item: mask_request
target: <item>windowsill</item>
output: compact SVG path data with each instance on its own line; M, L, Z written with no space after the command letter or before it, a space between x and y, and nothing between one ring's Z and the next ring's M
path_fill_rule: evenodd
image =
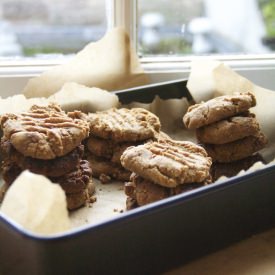
M190 62L198 60L218 60L223 62L228 65L234 69L257 69L270 67L275 68L275 54L270 54L266 55L218 55L198 56L176 57L145 57L141 59L142 64L146 71L175 71L190 70Z
M222 61L236 71L256 84L275 91L274 75L275 69L275 54L271 55L255 56L200 56L189 58L191 57L162 57L148 58L150 57L141 58L141 64L145 71L149 76L152 83L171 80L188 77L190 69L191 60L212 60L214 59ZM65 56L55 59L35 59L21 60L17 59L0 61L0 84L2 88L0 95L2 97L20 93L20 92L30 78L38 75L56 65L62 64L70 59L70 56Z
M149 73L154 72L182 72L189 71L191 61L196 60L220 60L234 69L250 69L275 68L275 54L266 54L264 55L226 55L192 56L168 56L146 57L141 58L141 64L145 71ZM54 66L62 64L69 60L72 56L63 56L61 55L56 58L50 58L48 59L44 57L42 59L36 58L26 58L0 59L0 76L20 75L31 76L37 75Z

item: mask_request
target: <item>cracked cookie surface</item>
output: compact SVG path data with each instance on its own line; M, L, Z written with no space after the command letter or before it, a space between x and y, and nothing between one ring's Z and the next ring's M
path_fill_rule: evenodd
M203 148L191 142L185 141L166 140L166 141L153 142L142 145L127 148L121 156L121 164L127 169L146 179L150 180L155 183L167 187L175 187L181 184L189 183L202 182L210 176L209 172L212 162Z
M55 104L51 104L47 106L40 106L34 105L28 112L24 112L18 115L8 114L2 116L1 121L4 137L10 140L11 144L23 155L38 159L53 159L64 155L68 153L81 143L81 141L89 135L89 125L87 121L83 119L85 115L78 111L72 112L67 114L61 110L59 106Z
M255 117L251 116L245 117L247 116L235 116L211 124L200 128L196 129L196 134L198 141L202 143L217 144L223 144L235 141L236 140L241 139L248 136L255 135L260 132L260 128L258 123Z
M250 108L256 106L256 99L253 94L248 92L249 93L242 93L234 95L229 95L217 97L205 102L198 104L193 105L189 107L187 113L183 116L183 121L186 127L190 129L195 129L218 121L244 112Z

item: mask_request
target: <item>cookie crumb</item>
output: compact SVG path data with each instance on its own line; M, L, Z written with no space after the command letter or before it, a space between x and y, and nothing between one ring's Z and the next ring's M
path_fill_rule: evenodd
M86 206L90 208L93 206L91 205L97 201L97 200L96 196L91 196L87 199L86 204Z
M99 179L103 185L104 184L109 183L111 181L111 177L105 174L100 174Z
M96 202L97 201L97 197L93 196L89 198L89 202L92 203Z

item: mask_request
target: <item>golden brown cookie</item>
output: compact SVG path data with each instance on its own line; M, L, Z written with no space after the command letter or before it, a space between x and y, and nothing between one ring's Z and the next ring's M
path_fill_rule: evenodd
M90 130L92 135L106 139L110 139L116 142L134 142L149 139L154 137L155 133L160 131L160 123L159 118L152 113L144 109L140 108L136 108L128 109L125 108L117 109L114 108L109 110L101 112L94 113L89 115L90 126Z
M202 182L209 177L209 172L212 161L207 155L206 151L200 146L188 141L181 141L167 140L165 141L153 142L142 145L127 148L121 156L121 164L127 169L157 184L167 187L175 187L181 184L200 182Z
M9 139L13 146L23 155L38 159L53 159L67 154L80 144L82 140L89 136L89 123L83 119L84 115L81 112L77 111L70 113L70 116L60 109L60 107L54 104L50 104L49 106L40 106L34 105L28 112L24 112L18 115L9 114L1 116L1 124L5 139Z
M255 117L251 116L247 117L243 116L235 116L211 124L200 128L196 129L196 134L198 141L202 143L217 144L223 144L235 141L236 140L241 139L248 136L255 135L259 133L260 129L259 125Z
M212 159L217 162L226 163L238 160L243 159L252 155L265 147L268 142L266 137L261 132L256 136L249 136L242 139L231 142L232 143L213 145L215 144L204 144L204 147Z
M256 105L256 100L254 94L247 92L249 93L244 93L233 95L229 95L217 97L205 102L198 104L193 105L189 107L187 113L183 116L183 121L186 127L190 129L200 128L201 127L221 120L245 112L250 108Z
M120 165L103 158L97 157L91 154L90 153L87 157L87 158L91 165L93 172L93 176L97 178L102 179L104 178L103 182L105 183L109 181L104 179L110 178L109 179L109 180L114 179L122 181L129 181L130 176L131 172L130 172L125 169Z

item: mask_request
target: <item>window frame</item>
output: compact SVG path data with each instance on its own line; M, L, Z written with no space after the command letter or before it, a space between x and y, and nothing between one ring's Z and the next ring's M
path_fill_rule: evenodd
M140 61L145 71L152 72L177 72L189 70L191 61L198 59L212 60L214 59L219 60L229 65L233 68L244 69L275 68L275 53L273 54L247 55L218 55L196 56L168 56L140 57ZM137 32L138 24L137 20L138 8L138 0L105 0L106 2L107 30L111 28L120 26L125 28L129 35L134 50L137 51ZM0 59L0 77L13 75L16 76L34 76L56 65L60 65L70 58L65 56L56 60L50 59L29 58L23 59Z

